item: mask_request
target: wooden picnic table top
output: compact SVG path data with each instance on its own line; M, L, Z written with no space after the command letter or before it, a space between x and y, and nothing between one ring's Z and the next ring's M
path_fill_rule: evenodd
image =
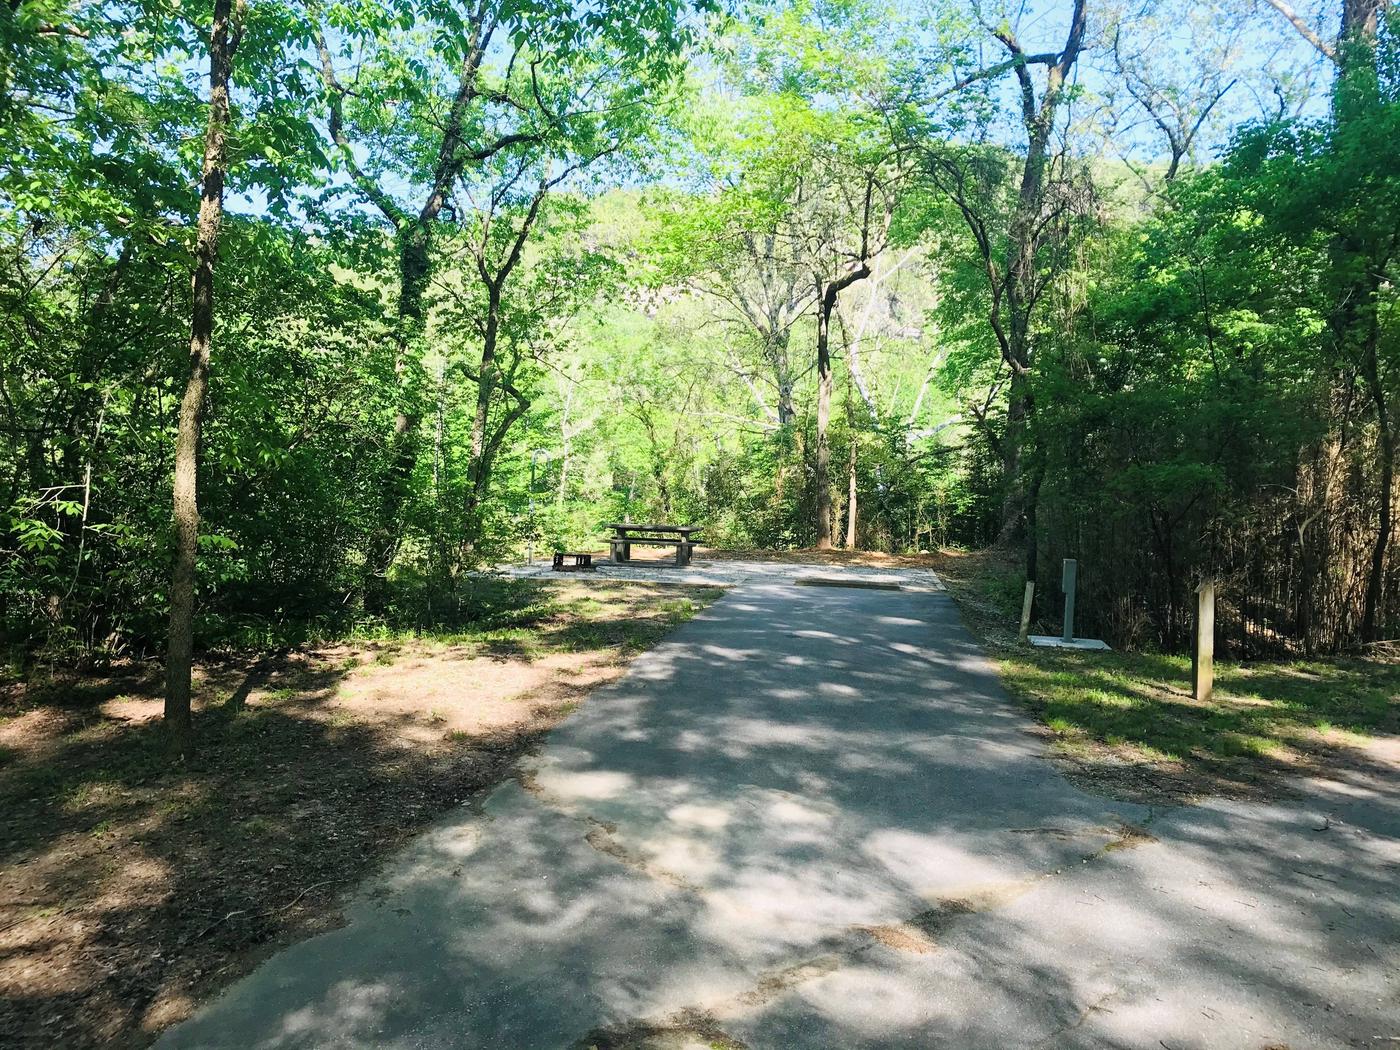
M655 524L620 522L605 523L605 527L612 529L621 537L629 533L673 533L687 537L691 534L702 530L703 526L687 526L667 524Z

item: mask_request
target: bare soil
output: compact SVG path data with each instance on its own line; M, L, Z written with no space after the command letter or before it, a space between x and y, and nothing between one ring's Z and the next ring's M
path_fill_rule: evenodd
M197 756L187 767L170 768L159 723L161 676L156 666L130 666L91 676L63 675L40 684L0 683L0 1046L139 1047L281 945L336 925L338 896L423 825L509 776L520 757L597 686L621 674L630 658L715 596L716 590L573 581L517 584L532 591L507 621L449 638L346 643L204 662L197 672Z

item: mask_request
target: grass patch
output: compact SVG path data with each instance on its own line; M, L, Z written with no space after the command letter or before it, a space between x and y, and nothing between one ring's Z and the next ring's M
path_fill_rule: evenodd
M380 624L357 627L346 636L347 641L373 643L370 662L385 667L398 661L406 645L469 646L491 655L535 659L552 654L614 648L630 653L652 646L670 630L689 619L723 592L722 588L703 585L661 585L580 577L561 580L518 579L483 577L468 581L454 602L434 623L395 630ZM342 661L344 671L353 671L362 661L353 654Z
M1092 653L1024 647L1015 642L1021 583L1018 567L991 553L941 555L937 567L972 630L981 636L999 665L1003 681L1054 737L1056 753L1085 778L1113 793L1136 797L1267 794L1279 789L1283 775L1366 761L1353 745L1372 735L1400 733L1400 662L1351 658L1299 661L1217 662L1215 693L1204 704L1191 697L1189 656L1140 652Z

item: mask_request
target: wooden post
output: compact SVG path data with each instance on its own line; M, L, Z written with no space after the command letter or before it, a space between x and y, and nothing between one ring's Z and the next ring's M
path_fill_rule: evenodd
M1067 643L1072 642L1074 638L1075 595L1077 584L1077 559L1064 559L1062 569L1062 589L1064 593L1064 616L1062 640Z
M1035 585L1034 580L1027 580L1025 587L1019 634L1019 641L1023 644L1027 643L1034 597Z
M1195 638L1193 652L1193 697L1199 701L1208 701L1212 695L1214 678L1213 665L1215 607L1215 580L1208 578L1197 587L1198 599Z

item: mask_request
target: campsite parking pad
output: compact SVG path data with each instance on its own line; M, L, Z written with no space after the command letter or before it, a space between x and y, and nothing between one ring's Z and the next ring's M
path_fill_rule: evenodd
M795 586L796 573L750 578L635 663L626 677L598 691L510 781L444 819L347 900L345 926L282 951L160 1042L163 1047L469 1047L526 1048L711 1047L1027 1047L1304 1048L1396 1045L1400 1038L1400 788L1392 769L1359 769L1303 786L1298 800L1268 805L1229 801L1156 809L1086 794L1061 777L945 595L929 585L902 589Z

